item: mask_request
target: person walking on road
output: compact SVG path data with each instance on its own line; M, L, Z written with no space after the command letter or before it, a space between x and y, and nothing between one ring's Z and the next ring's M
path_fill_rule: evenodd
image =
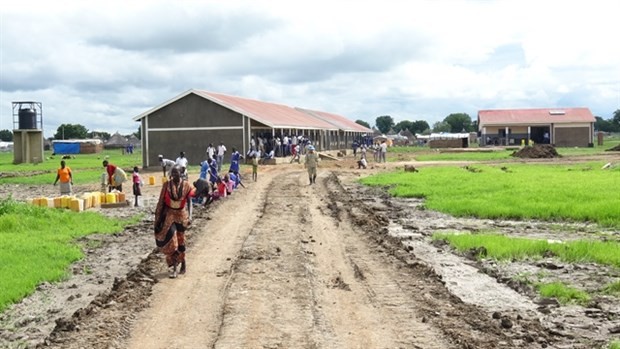
M307 169L309 178L310 184L311 185L316 183L316 176L318 165L319 160L318 156L315 152L315 148L312 145L308 147L308 152L305 156L304 167Z
M72 195L72 187L73 183L72 172L70 168L66 164L63 159L60 163L61 167L57 170L57 174L56 178L54 182L54 187L60 180L60 195Z
M165 256L171 278L177 278L177 267L180 263L179 273L183 275L186 271L186 264L185 255L186 251L185 240L185 232L189 227L191 223L189 213L185 205L191 205L191 198L194 194L194 190L191 184L186 180L182 179L179 166L174 166L171 171L171 177L169 181L162 186L158 202L155 213L154 230L156 245Z

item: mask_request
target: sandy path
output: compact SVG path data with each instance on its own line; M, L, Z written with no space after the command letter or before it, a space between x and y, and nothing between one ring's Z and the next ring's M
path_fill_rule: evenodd
M440 333L421 321L422 316L416 313L415 306L399 286L397 276L378 256L374 256L364 241L357 238L350 224L332 216L327 208L328 181L319 180L316 185L308 186L305 171L284 172L272 178L265 178L250 187L244 195L234 195L222 203L213 219L195 237L195 243L188 255L188 274L175 280L164 279L154 287L150 307L136 319L128 348L230 348L234 347L253 348L328 347L332 348L403 347L448 348ZM225 213L236 207L234 215Z

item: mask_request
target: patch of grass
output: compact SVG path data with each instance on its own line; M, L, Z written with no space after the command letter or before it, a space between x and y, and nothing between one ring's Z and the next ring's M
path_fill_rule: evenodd
M542 297L549 298L555 298L562 304L574 303L582 305L586 305L590 301L591 297L585 292L581 290L571 287L559 282L555 282L551 283L547 283L541 284L536 285L536 287Z
M52 151L45 151L44 154L46 160L40 163L35 164L29 163L13 164L14 156L12 152L0 152L0 173L4 174L0 179L0 184L10 183L15 184L28 184L33 185L52 184L56 176L56 171L60 166L61 156L54 156L52 160ZM142 163L142 152L139 150L130 155L121 155L121 150L105 150L101 153L95 154L76 154L74 158L64 160L66 164L71 168L74 176L74 184L98 183L104 170L102 162L107 155L112 163L126 170L130 170L135 166L141 167Z
M462 252L484 247L487 257L499 260L523 260L529 258L541 258L546 255L551 254L566 262L593 262L605 265L620 267L620 243L612 241L577 240L564 243L551 243L545 240L509 237L497 234L456 234L436 233L431 237L436 240L443 240L449 242L451 246Z
M373 186L384 186L389 188L389 193L395 196L425 198L425 207L460 217L467 216L495 219L535 219L553 221L595 222L604 226L620 227L620 218L617 201L620 196L620 166L610 170L598 170L605 164L601 162L593 162L577 166L573 165L524 164L508 163L493 165L477 165L469 168L450 166L426 167L415 173L401 171L381 173L360 179L361 183ZM592 168L597 170L583 171L584 168Z
M605 285L602 290L602 293L616 296L620 296L620 280L615 282Z
M612 340L614 341L610 342L608 348L611 349L620 349L620 340Z
M50 282L62 280L68 276L68 266L83 257L82 252L75 240L83 236L94 233L109 234L119 232L127 225L135 223L135 219L123 220L108 218L94 212L78 212L39 207L19 202L9 198L0 200L0 239L2 243L2 253L0 253L0 312L12 303L16 302L33 292L38 284L45 281Z

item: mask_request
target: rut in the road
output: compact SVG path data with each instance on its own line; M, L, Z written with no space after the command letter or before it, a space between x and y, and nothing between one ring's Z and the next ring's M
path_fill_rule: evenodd
M219 348L240 347L293 348L379 348L383 347L438 348L452 347L450 342L442 340L442 334L428 325L416 310L416 306L399 285L399 271L382 261L382 256L371 250L366 243L358 238L352 226L345 220L341 221L328 200L328 188L324 182L307 186L305 172L283 174L275 177L265 200L264 212L243 245L227 289L222 318L222 325L214 347Z

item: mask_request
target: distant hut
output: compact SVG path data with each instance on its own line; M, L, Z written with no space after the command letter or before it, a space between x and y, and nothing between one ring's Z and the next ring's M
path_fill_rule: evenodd
M108 141L106 142L104 147L107 149L111 149L126 148L129 143L128 139L117 132L116 133L112 135Z
M127 140L128 140L128 143L132 145L135 148L139 148L141 145L141 140L134 135L136 134L133 134L129 136Z

